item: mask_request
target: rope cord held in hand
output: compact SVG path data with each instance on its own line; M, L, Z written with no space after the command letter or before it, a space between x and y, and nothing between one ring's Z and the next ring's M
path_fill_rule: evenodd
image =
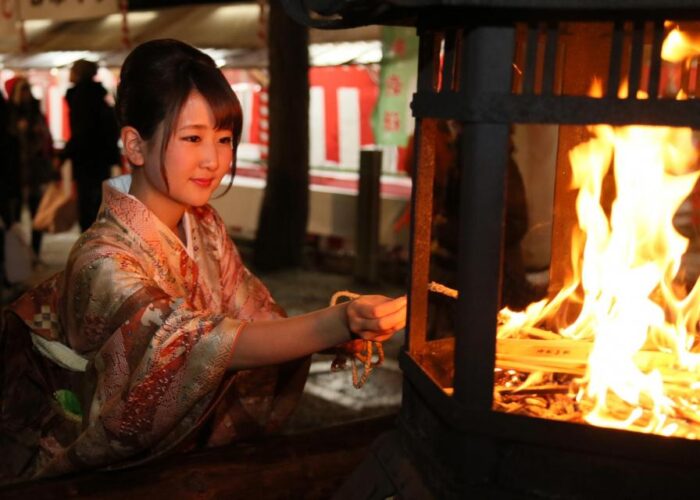
M340 347L331 365L331 372L343 370L347 367L347 358L350 354L352 362L352 379L354 387L359 389L366 383L372 370L382 364L384 360L384 353L382 343L358 338L347 343ZM331 306L336 305L341 298L346 298L352 301L361 295L348 291L339 291L333 294L330 303ZM373 352L376 347L377 361L373 362ZM358 361L362 363L363 370L360 375L358 365Z

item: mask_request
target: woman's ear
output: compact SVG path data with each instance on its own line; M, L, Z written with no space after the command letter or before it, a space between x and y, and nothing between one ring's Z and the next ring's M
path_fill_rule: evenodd
M127 158L130 164L134 166L143 166L145 163L145 142L141 137L138 131L134 128L130 126L126 126L121 128L121 139L125 152Z

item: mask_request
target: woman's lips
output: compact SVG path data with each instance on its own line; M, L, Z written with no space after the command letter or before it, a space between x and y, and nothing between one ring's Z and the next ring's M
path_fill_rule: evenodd
M211 186L213 182L213 179L209 178L210 179L197 178L193 178L192 181L193 182L198 185L205 188Z

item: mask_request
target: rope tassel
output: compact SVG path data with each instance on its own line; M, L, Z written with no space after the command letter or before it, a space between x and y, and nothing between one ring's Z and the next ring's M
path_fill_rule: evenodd
M360 339L356 339L348 342L337 348L336 356L331 365L331 371L334 372L347 368L347 361L349 356L352 362L352 379L354 387L358 389L362 388L367 381L373 369L381 365L384 360L384 351L381 342L377 342ZM342 297L353 301L361 295L348 291L339 291L332 295L330 306L336 305ZM376 347L376 361L373 361L374 353ZM358 365L363 367L361 374Z
M331 371L335 372L347 368L347 361L349 356L352 362L352 380L355 388L360 389L365 384L374 368L380 366L384 360L384 352L382 343L360 339L355 339L344 344L336 349L336 355L331 365ZM429 282L428 291L441 294L454 299L458 299L458 291L436 282ZM346 290L334 293L330 302L331 306L336 305L342 297L353 301L361 295ZM372 361L376 350L376 361ZM361 374L358 366L363 366Z

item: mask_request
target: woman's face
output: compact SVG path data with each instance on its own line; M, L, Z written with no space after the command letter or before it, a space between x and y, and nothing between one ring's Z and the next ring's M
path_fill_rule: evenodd
M164 155L165 172L167 176L167 187L160 168L161 160L162 123L158 128L152 139L147 141L144 170L149 187L182 206L201 206L206 204L226 173L230 171L233 159L233 133L229 130L216 129L214 115L205 98L198 91L192 91L187 98L174 125L171 137Z

